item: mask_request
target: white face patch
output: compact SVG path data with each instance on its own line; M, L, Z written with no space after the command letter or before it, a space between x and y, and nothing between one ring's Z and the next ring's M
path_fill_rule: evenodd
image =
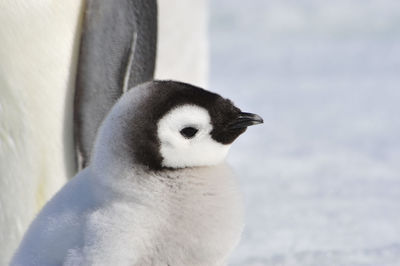
M210 134L212 127L210 116L207 110L201 107L194 105L183 105L171 110L162 117L158 123L158 129L157 133L160 141L160 153L163 158L162 166L176 168L213 165L217 164L223 161L228 152L230 145L225 145L213 140ZM193 133L193 129L197 130L196 134L192 137L186 137L180 132L186 128L194 128L188 131Z

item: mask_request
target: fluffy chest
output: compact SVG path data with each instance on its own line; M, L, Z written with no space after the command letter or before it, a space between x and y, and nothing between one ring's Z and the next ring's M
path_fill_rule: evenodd
M235 182L229 170L223 166L218 167L190 170L184 172L163 180L166 189L158 195L161 204L155 208L154 215L164 218L155 236L155 240L153 248L154 256L166 261L171 265L222 265L239 240L243 225L243 217L241 197Z
M136 265L223 265L227 257L236 245L239 239L243 227L242 206L241 198L234 180L227 169L223 166L219 166L212 169L208 168L169 173L165 175L159 175L149 176L147 180L138 184L133 192L135 200L131 202L118 201L109 206L107 212L102 211L92 215L88 222L97 225L97 227L89 226L89 228L95 228L95 234L102 234L98 238L103 240L109 237L114 239L105 243L112 243L114 251L118 246L118 252L126 251L125 256ZM108 252L100 252L101 255Z

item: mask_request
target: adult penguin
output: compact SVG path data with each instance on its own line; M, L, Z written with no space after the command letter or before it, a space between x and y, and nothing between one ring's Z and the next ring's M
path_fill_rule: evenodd
M0 2L0 185L0 265L4 265L8 262L28 224L43 205L78 169L84 167L89 158L94 136L101 121L113 104L126 89L153 78L155 62L157 27L157 6L155 0L94 0L44 1L8 0Z

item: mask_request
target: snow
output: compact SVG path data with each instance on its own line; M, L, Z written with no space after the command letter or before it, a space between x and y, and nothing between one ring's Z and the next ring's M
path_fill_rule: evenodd
M251 128L232 146L229 161L238 175L246 203L246 227L240 244L232 256L231 265L253 266L258 265L312 266L331 265L355 266L400 265L400 114L400 2L393 0L367 1L356 0L340 1L297 0L282 0L260 1L220 0L210 1L211 13L210 22L211 54L210 89L230 98L244 111L257 113L264 118L265 124Z

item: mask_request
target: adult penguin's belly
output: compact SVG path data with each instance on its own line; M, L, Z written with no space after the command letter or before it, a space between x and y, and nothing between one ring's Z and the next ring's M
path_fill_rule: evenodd
M72 118L73 90L77 55L79 44L79 27L83 4L80 0L59 1L8 0L0 2L0 161L0 265L6 264L17 246L22 235L34 216L42 206L75 172L73 149Z

